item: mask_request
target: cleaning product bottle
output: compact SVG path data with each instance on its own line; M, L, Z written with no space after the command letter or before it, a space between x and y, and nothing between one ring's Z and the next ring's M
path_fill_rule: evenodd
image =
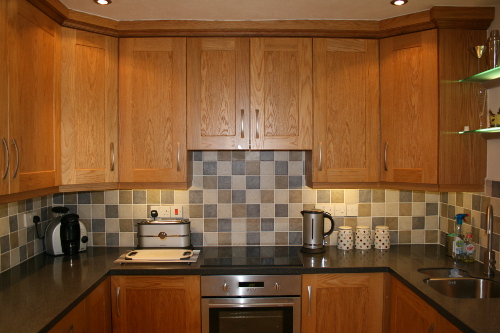
M463 221L468 214L457 214L455 217L456 221L455 230L455 238L453 242L453 256L456 260L461 259L463 259L464 255L464 237L463 233L462 228Z
M473 237L472 233L468 232L465 236L464 245L464 254L462 260L465 262L474 262L475 260L475 246L472 242Z

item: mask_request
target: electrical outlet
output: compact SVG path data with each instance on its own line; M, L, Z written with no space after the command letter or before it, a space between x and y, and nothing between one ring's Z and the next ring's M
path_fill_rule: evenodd
M348 204L346 208L346 216L358 216L358 204Z
M174 218L182 218L183 216L183 207L181 206L171 206L171 217Z
M171 207L169 206L151 206L151 210L156 210L158 213L158 218L170 218L171 216Z
M331 215L334 215L335 213L335 207L332 205L325 205L323 210Z
M315 207L315 209L319 209L325 211L326 211L327 206L323 204L316 204Z
M24 213L24 218L20 221L22 225L22 226L20 227L25 228L33 224L33 218L36 214L37 216L36 212L32 211L33 212L28 212Z
M335 207L335 215L333 216L346 216L346 205L344 204L336 204Z

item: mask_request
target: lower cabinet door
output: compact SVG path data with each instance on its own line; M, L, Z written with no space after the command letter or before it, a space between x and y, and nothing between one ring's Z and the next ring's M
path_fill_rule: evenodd
M70 332L75 333L83 333L88 332L87 328L86 313L85 301L82 301L74 308L49 331L49 333L66 333Z
M333 332L369 332L378 333L384 331L384 311L385 273L351 273L347 274L314 274L302 276L302 333Z
M403 332L408 333L437 332L448 333L459 333L461 331L441 315L421 298L392 276L391 286L390 333L396 333Z
M112 319L114 332L128 332L132 333L143 332L153 333L158 332L168 333L193 332L201 333L200 290L200 277L192 275L188 276L111 276Z

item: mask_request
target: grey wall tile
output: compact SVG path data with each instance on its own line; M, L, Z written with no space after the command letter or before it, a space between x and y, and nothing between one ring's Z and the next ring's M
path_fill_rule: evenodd
M202 204L203 202L203 190L190 190L189 193L189 203L192 204Z
M288 175L288 161L275 161L275 175Z
M260 176L247 176L246 179L246 188L249 189L260 189Z
M274 159L274 151L261 151L260 156L260 160L263 161L273 161Z
M233 190L232 193L232 203L246 203L246 191L244 190Z
M232 175L245 175L246 169L246 162L243 160L232 161Z

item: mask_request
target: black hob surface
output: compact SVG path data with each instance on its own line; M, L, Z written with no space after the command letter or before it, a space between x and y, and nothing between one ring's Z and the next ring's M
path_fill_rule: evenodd
M202 249L201 267L222 267L226 266L233 267L249 267L254 266L258 267L267 266L303 266L299 256L300 247L296 246L257 246L255 247L213 247L215 248L206 247Z

